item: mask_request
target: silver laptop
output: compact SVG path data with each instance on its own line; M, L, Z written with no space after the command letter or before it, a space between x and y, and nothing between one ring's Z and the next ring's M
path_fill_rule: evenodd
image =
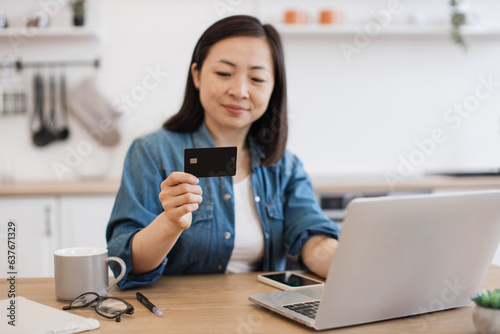
M471 297L478 292L500 241L500 191L486 191L355 199L348 206L337 251L333 258L325 286L275 292L250 296L249 300L261 306L316 329L329 329L407 316L464 306L471 303ZM316 316L312 314L310 308L317 308Z

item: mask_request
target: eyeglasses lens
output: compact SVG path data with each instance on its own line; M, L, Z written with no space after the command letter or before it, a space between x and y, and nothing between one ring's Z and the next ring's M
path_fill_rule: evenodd
M109 317L113 317L122 314L126 311L127 307L127 305L122 301L118 299L112 298L108 298L103 300L96 310L96 311L102 315Z
M80 307L85 307L95 302L99 299L99 295L92 293L88 293L80 296L76 299L72 301L71 306L71 307L75 308Z

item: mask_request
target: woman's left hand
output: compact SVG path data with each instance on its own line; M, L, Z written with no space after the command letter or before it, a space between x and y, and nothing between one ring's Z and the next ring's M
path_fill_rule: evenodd
M321 277L326 278L333 257L338 245L338 241L325 235L315 235L305 242L301 251L301 257L303 262L312 272Z

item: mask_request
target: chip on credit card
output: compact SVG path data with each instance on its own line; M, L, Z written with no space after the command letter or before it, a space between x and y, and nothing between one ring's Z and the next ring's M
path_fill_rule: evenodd
M197 148L185 149L184 154L184 172L189 173L197 177L209 177L232 176L236 175L236 165L237 147L213 147L211 148Z

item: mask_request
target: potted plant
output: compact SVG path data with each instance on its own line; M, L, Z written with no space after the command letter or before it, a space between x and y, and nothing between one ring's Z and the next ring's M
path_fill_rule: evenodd
M72 10L73 16L73 25L76 26L82 26L84 25L85 17L85 0L70 0L69 4L70 4Z
M460 10L459 5L462 0L451 0L450 3L452 11L451 12L451 23L452 27L451 36L453 42L462 47L465 52L468 47L463 37L461 30L462 26L467 23L466 15Z
M500 333L500 288L493 291L485 290L481 293L476 294L472 298L476 305L473 311L473 321L477 331L481 334L491 334Z

